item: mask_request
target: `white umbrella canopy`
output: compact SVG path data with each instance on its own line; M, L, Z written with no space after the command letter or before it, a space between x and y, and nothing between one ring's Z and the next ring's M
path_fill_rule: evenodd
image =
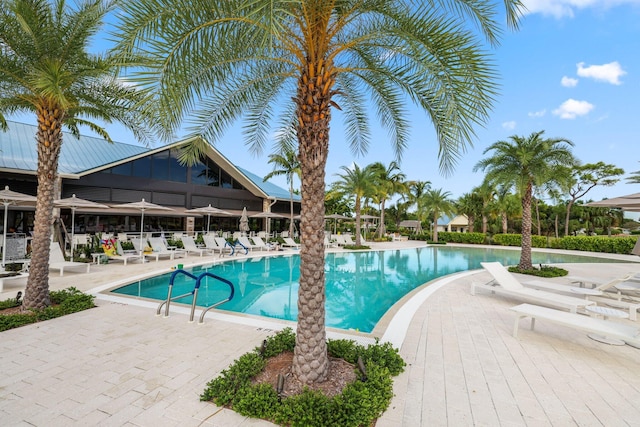
M246 210L246 206L243 210L240 220L239 226L239 230L242 232L248 232L249 230L248 218Z
M252 217L250 218L262 218L267 219L267 223L266 232L270 234L270 219L273 218L288 218L290 217L282 214L271 212L261 212L250 216Z
M587 203L583 206L594 207L614 207L621 208L627 210L640 208L640 193L635 193L630 195L617 197L594 202Z
M109 206L88 200L76 197L73 193L72 197L62 199L54 200L54 204L59 207L67 207L71 209L72 213L71 236L71 254L72 260L74 255L74 247L75 243L74 239L75 219L75 213L77 209L88 208L109 208Z
M2 267L5 267L6 255L6 240L7 232L8 210L8 206L12 204L29 203L36 203L37 197L13 191L9 189L9 186L5 186L4 190L0 190L0 200L4 206L4 217L3 236L2 259Z
M168 210L170 211L174 209L148 202L143 198L141 201L128 203L117 205L117 207L122 208L136 209L141 211L140 241L140 245L141 251L140 256L144 261L144 249L145 245L143 244L144 224L144 215L145 211L152 210Z
M202 214L207 214L208 218L207 225L207 232L209 232L210 224L210 218L213 214L213 216L235 216L231 213L218 208L214 208L210 203L208 206L204 207L189 209L184 212Z
M334 219L334 234L337 234L337 220L340 219L354 219L340 214L328 214L330 215L325 215L325 219Z

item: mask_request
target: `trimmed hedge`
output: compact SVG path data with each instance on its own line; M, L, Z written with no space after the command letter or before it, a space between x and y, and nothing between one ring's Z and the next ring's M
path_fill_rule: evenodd
M507 246L515 246L520 247L522 244L522 238L521 234L495 234L492 238L493 243L498 245ZM531 235L531 243L532 247L539 248L547 248L547 237L545 236Z
M573 250L595 252L623 254L630 254L637 240L637 237L614 237L590 236L566 236L552 242L551 247L558 249Z
M481 233L473 232L475 233L446 232L438 232L438 239L450 243L480 244L485 243L486 237L485 233Z

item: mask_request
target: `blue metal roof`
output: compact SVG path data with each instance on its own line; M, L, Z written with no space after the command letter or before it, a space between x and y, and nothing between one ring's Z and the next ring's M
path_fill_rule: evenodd
M282 188L268 181L263 181L264 178L252 173L247 170L236 165L236 168L249 179L252 183L258 187L271 198L283 199L290 200L290 195L289 191ZM299 195L293 194L293 200L300 202L301 198Z
M78 139L68 132L64 132L58 168L58 172L62 174L77 174L133 156L144 153L150 149L144 147L116 142L111 143L101 138L82 136ZM4 132L0 131L0 168L14 169L35 172L37 168L36 126L14 122L8 122L8 130Z
M67 132L63 132L63 142L58 167L58 173L65 174L79 174L142 154L155 151L145 147L117 142L111 143L101 138L85 136L78 138ZM36 126L22 123L8 121L8 128L6 132L0 131L0 169L9 169L34 173L37 169ZM243 174L256 186L271 198L284 199L289 199L290 195L288 191L270 182L264 182L262 178L243 168L235 167ZM300 196L294 194L294 200L301 201Z

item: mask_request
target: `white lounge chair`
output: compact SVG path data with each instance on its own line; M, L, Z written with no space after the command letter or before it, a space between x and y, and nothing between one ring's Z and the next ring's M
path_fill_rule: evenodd
M617 279L606 282L591 280L587 281L591 283L601 283L593 288L578 287L551 282L544 281L536 279L528 281L522 282L523 285L534 289L563 293L574 296L582 296L597 303L628 310L629 314L629 319L635 321L638 319L637 312L640 308L640 302L626 301L619 299L617 294L613 294L605 291L609 290L619 284L624 283L629 278ZM581 279L580 282L584 283L588 279ZM576 283L576 279L571 282Z
M356 242L355 242L350 234L347 234L343 236L344 240L346 244L347 245L352 246L356 245Z
M197 253L202 257L206 253L212 252L205 248L199 248L196 244L192 236L183 235L181 239L182 242L187 255L191 253Z
M517 338L520 320L527 317L531 317L531 330L533 330L537 319L543 319L550 322L603 336L609 338L619 339L636 348L640 348L640 329L636 327L627 324L600 319L538 306L529 304L521 304L510 309L518 314L518 316L515 321L513 332L513 336Z
M122 261L126 266L128 261L141 260L142 258L139 253L140 252L133 251L130 253L125 252L122 247L121 241L116 239L116 254L108 256L109 260Z
M50 247L49 265L49 269L54 270L60 270L60 276L63 276L65 269L79 269L83 268L86 269L86 273L90 273L90 263L86 263L70 261L66 261L61 249L57 242L51 242Z
M477 288L482 288L491 292L508 296L512 298L535 303L569 310L573 313L576 313L578 308L583 308L589 305L594 305L595 301L590 301L583 298L572 297L525 287L503 266L498 262L482 262L481 266L492 275L494 284L483 284L472 283L471 288L471 294L474 295Z
M292 247L298 249L300 248L300 244L296 243L292 238L288 237L284 237L283 239L285 243L281 245L284 247Z
M332 240L334 240L336 245L339 246L343 246L347 244L347 243L343 235L337 234L332 236Z
M158 237L156 238L150 238L149 242L153 251L151 255L155 255L157 262L159 257L170 258L168 259L174 260L176 256L181 257L185 257L187 253L183 250L169 250L165 243L163 238Z
M327 236L325 234L324 240L324 244L325 248L329 248L338 246L336 244L331 242Z
M221 249L221 254L225 253L226 252L233 253L235 250L232 244L231 244L223 237L215 237L215 241L217 244Z
M270 250L274 249L274 247L264 242L261 237L255 236L252 239L255 248L259 248L261 250Z
M244 236L241 236L237 238L237 240L240 244L246 248L251 251L253 251L253 249L258 248L258 246L251 242L248 237Z

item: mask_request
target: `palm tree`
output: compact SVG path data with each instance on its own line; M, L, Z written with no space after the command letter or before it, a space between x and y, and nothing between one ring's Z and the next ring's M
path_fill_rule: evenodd
M322 381L328 372L324 299L325 290L323 233L325 169L328 154L331 117L334 113L343 115L346 139L355 154L365 152L371 137L368 112L375 111L399 157L409 138L410 117L404 106L408 98L429 116L437 133L441 170L449 172L474 134L473 127L486 121L497 91L495 71L476 29L492 44L497 44L503 15L498 10L505 6L507 22L514 29L518 24L521 0L469 2L465 0L432 3L379 0L358 1L348 0L136 0L123 2L119 37L122 54L138 67L137 83L155 90L157 106L169 132L179 129L185 116L191 116L193 133L202 136L180 158L186 162L195 161L206 148L206 141L215 142L236 119L244 118L247 143L255 150L260 150L272 134L279 144L296 140L302 174L301 255L298 320L293 372L304 384ZM278 124L273 133L270 124Z
M91 54L87 50L92 38L100 30L104 18L113 8L114 2L98 0L87 0L72 8L67 6L64 0L2 0L0 10L0 40L2 44L0 55L0 127L7 130L6 113L34 112L38 125L36 141L38 155L37 178L38 187L31 256L31 268L24 297L24 308L43 308L50 305L48 275L51 229L59 155L63 141L62 128L66 127L75 137L79 136L79 126L85 125L104 138L110 139L105 129L89 120L118 121L131 129L139 139L150 141L142 122L136 115L134 108L143 98L135 89L116 78L116 61L114 56ZM152 127L153 120L150 116L146 125Z
M468 219L469 227L469 232L472 233L474 232L474 226L475 220L477 216L482 215L482 202L475 192L463 194L457 201L456 205L456 209L459 214L466 215Z
M519 213L521 207L516 195L511 194L508 187L504 186L500 186L496 194L496 198L494 204L501 218L501 223L502 233L505 234L508 232L508 218Z
M345 166L340 167L345 172L342 174L336 174L339 178L335 183L335 189L341 193L347 195L353 195L355 200L354 206L356 217L356 245L360 246L362 242L361 239L361 216L362 202L364 198L370 196L376 189L375 182L377 170L370 165L362 169L355 163L352 169Z
M422 206L433 214L433 241L438 243L438 220L441 215L446 215L448 216L453 214L455 210L455 206L452 200L450 200L451 193L447 191L443 191L442 189L429 189L422 198Z
M294 175L300 178L301 176L300 164L296 153L291 149L287 149L281 154L271 154L269 157L269 163L274 163L274 170L264 177L264 182L274 176L286 175L287 183L289 184L290 200L290 213L289 236L293 236L294 212L293 193L294 195L293 181Z
M382 162L377 162L371 165L375 173L375 190L372 197L379 203L380 209L380 223L376 232L380 238L386 234L385 220L385 202L394 195L403 192L408 185L405 183L406 175L401 172L397 162L392 161L387 168Z
M531 229L532 225L531 208L533 187L552 179L553 170L557 166L568 166L576 162L569 147L574 145L571 141L561 138L543 139L544 130L525 137L515 135L510 137L510 141L497 141L484 150L484 155L492 151L492 156L481 160L475 165L474 170L487 170L485 180L490 183L501 184L507 187L514 187L521 196L522 212L522 248L520 261L518 267L522 269L531 269Z

